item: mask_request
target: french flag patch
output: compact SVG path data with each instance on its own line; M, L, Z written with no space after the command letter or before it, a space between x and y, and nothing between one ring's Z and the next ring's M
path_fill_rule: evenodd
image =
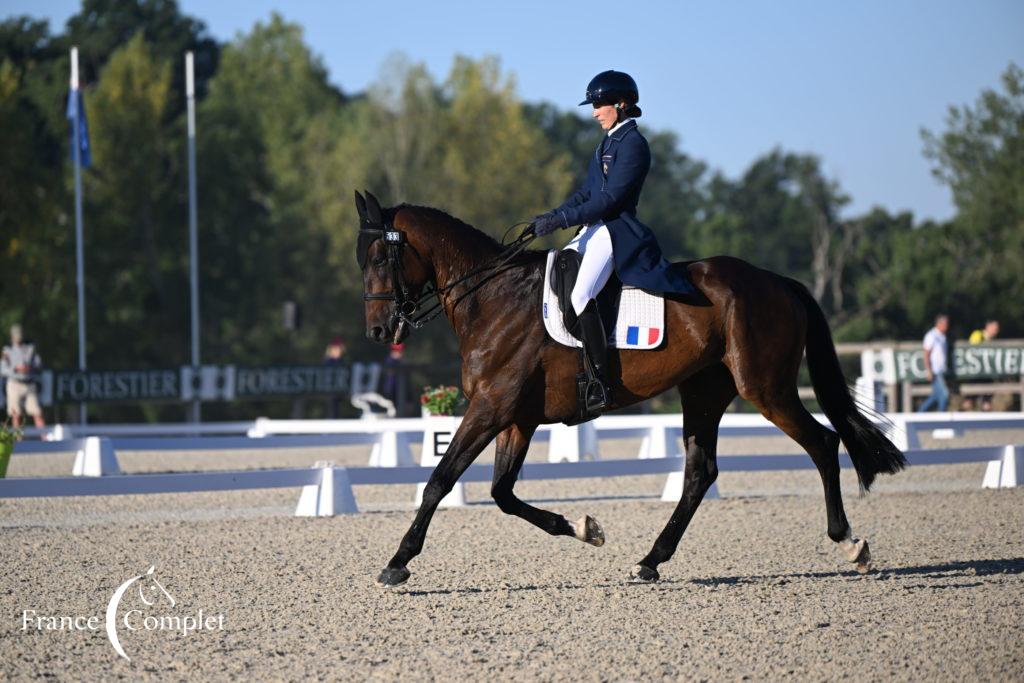
M661 328L647 327L629 326L627 330L627 344L631 346L637 346L641 345L648 346L654 346L659 342L661 335Z

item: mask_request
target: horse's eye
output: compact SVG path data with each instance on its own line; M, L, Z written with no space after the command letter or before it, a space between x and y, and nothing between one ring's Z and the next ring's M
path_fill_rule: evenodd
M372 261L373 265L378 267L383 266L386 262L387 261L386 257L380 257L376 258Z

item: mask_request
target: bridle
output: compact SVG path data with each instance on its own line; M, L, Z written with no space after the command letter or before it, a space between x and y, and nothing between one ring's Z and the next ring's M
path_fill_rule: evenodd
M498 274L499 270L527 247L536 238L532 222L491 262L466 274L452 282L440 287L432 280L418 296L414 295L404 276L404 251L407 247L422 264L429 265L408 240L405 233L397 229L389 222L376 227L364 218L360 225L357 252L360 269L365 270L370 246L379 239L385 242L385 264L390 271L393 290L389 292L363 294L364 301L382 300L395 302L387 325L394 330L395 340L400 337L403 324L417 330L423 327L443 312L441 296L471 278L480 275L486 275L463 293L458 295L452 305L456 305L464 298ZM437 300L426 310L420 310L433 296ZM519 223L510 227L506 234L514 228L523 224Z

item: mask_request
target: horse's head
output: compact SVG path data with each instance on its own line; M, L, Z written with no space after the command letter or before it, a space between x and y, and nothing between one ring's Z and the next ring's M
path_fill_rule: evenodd
M419 236L410 232L409 226L395 227L394 213L383 210L376 198L368 191L365 198L357 191L354 196L360 219L357 258L363 277L367 337L378 343L399 343L408 335L411 330L406 318L415 314L423 291L431 280L430 267L421 254L425 245L416 246Z

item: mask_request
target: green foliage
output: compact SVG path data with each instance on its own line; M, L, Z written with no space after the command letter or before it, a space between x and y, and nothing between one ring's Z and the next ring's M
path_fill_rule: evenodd
M933 252L948 265L947 278L951 290L946 302L955 324L959 318L976 325L984 316L1002 318L1004 334L1015 335L1024 334L1024 322L1019 313L1019 303L1024 295L1024 130L1024 70L1012 63L1002 75L1003 91L985 90L973 106L951 107L947 119L947 130L940 134L923 131L926 154L933 161L935 176L950 186L959 212L952 223L933 235Z

